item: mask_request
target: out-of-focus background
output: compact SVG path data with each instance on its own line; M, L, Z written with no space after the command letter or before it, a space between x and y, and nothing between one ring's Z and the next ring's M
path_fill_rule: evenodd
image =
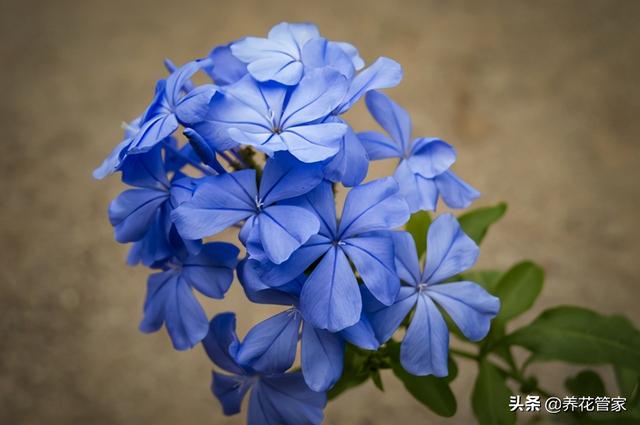
M208 390L210 365L201 349L175 353L164 331L147 336L137 332L147 271L124 266L126 247L115 244L106 215L107 204L122 188L116 176L102 182L93 181L91 171L121 138L120 123L139 115L151 98L155 81L165 75L161 62L166 56L178 63L206 55L212 46L246 35L263 35L278 21L314 21L328 38L354 43L369 63L381 54L402 62L406 76L400 86L387 92L413 114L414 135L439 136L454 144L460 154L454 170L484 193L477 206L504 200L510 205L507 217L493 229L483 245L480 266L504 267L528 257L544 265L548 277L538 306L519 321L528 322L544 307L569 303L587 306L604 313L623 313L640 324L640 225L640 78L640 1L443 2L439 1L218 1L68 1L0 0L1 97L0 120L3 136L0 160L0 424L242 424L244 415L226 419ZM385 375L386 393L381 393L369 383L344 395L326 408L327 424L389 424L412 420L432 424L468 424L472 417L468 398L472 388L473 364L461 362L461 373L453 385L459 397L459 413L451 421L435 417L407 394L391 375ZM240 334L267 315L269 309L249 304L236 286L225 301L206 303L209 313L230 310L238 311ZM558 362L534 367L548 387L562 392L562 378L571 370ZM355 129L364 130L374 125L361 105L350 116ZM390 163L374 165L371 175L390 173Z

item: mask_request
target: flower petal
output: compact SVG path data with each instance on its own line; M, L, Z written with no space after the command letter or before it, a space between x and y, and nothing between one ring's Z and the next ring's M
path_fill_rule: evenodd
M345 135L348 127L342 123L321 123L310 125L302 125L288 128L280 135L288 151L298 159L303 162L310 163L322 161L336 154L340 147L341 138Z
M312 213L303 208L289 205L273 205L262 210L258 218L260 233L260 237L264 250L270 261L276 264L281 264L289 258L291 254L307 241L310 237L318 232L320 224L316 216Z
M323 38L317 38L306 43L302 51L302 61L306 69L321 68L327 66L331 67L339 72L349 80L354 76L356 70L353 63L352 59L345 51L339 43L329 41Z
M285 305L289 306L298 304L299 295L303 284L306 280L306 276L302 275L295 279L277 288L273 288L265 284L260 277L260 263L254 260L246 259L239 263L237 270L238 277L248 299L254 303L267 304Z
M454 148L447 143L439 139L433 138L420 138L413 142L411 155L408 160L411 170L415 173L427 178L432 178L437 176L449 169L456 159L456 154Z
M358 137L361 141L371 160L378 160L390 158L398 158L403 156L402 148L399 144L385 135L376 131L367 131L358 133Z
M294 85L298 83L302 77L304 68L302 63L298 60L285 53L273 52L269 57L258 59L248 64L247 68L251 75L257 80L262 82L273 81L286 85Z
M128 150L129 154L137 154L146 152L151 149L166 138L173 134L178 127L178 123L175 115L170 113L162 113L149 118L141 127L132 140Z
M374 118L386 132L390 135L391 139L395 142L403 153L408 151L412 128L411 120L408 113L386 95L377 91L369 91L366 96L365 101L369 111Z
M381 345L377 338L374 330L363 308L360 319L356 324L340 331L340 336L354 345L365 350L376 350Z
M467 281L460 282L432 285L428 287L428 295L443 308L453 320L464 335L472 341L478 341L484 338L490 330L490 322L492 318L496 316L500 308L500 300L490 294L484 289L476 283Z
M386 305L393 304L400 288L400 281L395 270L393 241L390 235L384 231L345 239L342 248L354 264L367 288L380 302Z
M418 376L433 375L437 377L443 377L448 375L448 355L449 333L445 321L435 305L428 296L423 294L418 297L414 314L406 334L401 344L400 359L402 365L407 372Z
M128 156L122 165L122 181L128 185L152 189L167 190L169 186L169 182L167 178L162 157L162 151L159 146L146 153Z
M362 71L352 81L346 95L337 111L341 115L348 110L366 93L371 90L390 88L399 84L403 76L403 72L400 64L393 60L385 57L379 57L373 64Z
M254 326L245 337L238 350L236 357L237 362L264 373L279 373L289 369L295 360L296 350L301 320L300 314L294 310L287 310L263 321Z
M325 168L325 178L334 182L340 182L347 187L352 187L361 183L367 175L369 163L369 158L367 153L360 140L350 127L341 140L341 145L338 152Z
M218 299L222 299L229 288L233 280L233 273L238 261L237 257L239 253L239 249L232 244L221 242L212 242L203 245L199 254L189 256L182 265L182 275L186 281L200 292L209 297Z
M278 287L287 283L299 276L315 261L328 251L331 246L331 241L323 236L315 235L310 238L308 242L292 253L288 260L280 264L268 263L262 265L261 278L266 285L274 287Z
M225 374L218 373L214 371L212 374L212 381L211 390L214 395L219 401L223 409L224 415L233 415L241 412L241 405L245 395L251 387L251 384L248 377L241 375L230 376Z
M257 195L255 179L255 170L250 169L204 178L195 191L192 199L184 203L174 210L171 216L181 236L186 239L198 239L216 234L224 230L230 226L252 215L256 212L255 202Z
M312 70L305 75L293 92L282 115L282 120L280 123L282 129L305 124L327 116L338 106L345 95L348 83L345 77L338 72L329 68L321 68Z
M408 206L400 194L397 182L391 177L386 177L352 188L346 198L338 233L341 238L347 238L365 232L379 230L387 230L404 224L410 217Z
M403 286L398 293L395 303L390 306L386 306L378 301L366 288L362 288L362 293L365 311L378 340L381 344L386 342L391 338L415 304L417 300L417 293L415 288Z
M321 183L313 190L300 197L286 201L284 202L289 205L295 205L303 207L310 211L314 212L320 220L320 227L319 234L331 239L336 235L336 224L335 201L333 191L330 183L325 181Z
M440 195L445 203L451 208L459 209L466 208L481 195L477 190L461 179L451 171L448 171L441 174L434 179L440 193Z
M139 325L139 330L145 333L150 333L158 331L162 326L165 320L165 310L167 299L172 292L167 289L177 284L178 275L172 271L166 271L152 274L148 277L147 284L147 289L144 306L144 315Z
M394 249L396 270L398 275L401 280L413 286L417 286L420 280L420 266L415 243L413 238L410 233L403 231L398 231L396 232L391 232L392 234Z
M270 205L278 201L295 197L305 194L315 188L323 180L323 175L322 164L306 164L299 161L294 157L287 153L283 152L277 154L272 158L268 160L264 168L260 184L259 195L261 201L266 205Z
M192 292L191 288L184 278L179 277L174 285L166 289L170 291L166 301L166 310L165 323L175 349L180 350L185 350L193 347L208 335L209 323L204 311Z
M222 369L232 373L240 375L245 374L245 370L237 364L234 358L238 348L239 342L236 333L236 317L234 313L227 312L218 314L212 319L209 325L209 332L202 342L204 348L208 356L212 362Z
M249 408L248 422L252 425L271 425L275 424L290 425L321 425L323 418L323 410L327 400L325 392L315 392L307 387L301 372L261 377L252 392Z
M471 267L476 261L479 254L479 249L475 242L464 233L455 217L448 213L439 216L429 227L427 238L427 252L425 269L422 276L421 282L431 284L439 283L450 277Z
M108 213L110 222L115 228L115 238L118 242L123 243L138 241L144 237L152 222L158 209L169 197L168 192L154 189L130 189L123 192L111 202Z
M206 84L197 87L190 91L180 99L175 108L175 112L176 116L181 123L189 125L199 122L205 119L209 109L209 103L216 92L216 87L212 84Z
M302 327L301 350L301 366L305 381L310 388L315 391L325 391L332 387L339 379L342 374L344 353L344 343L337 335L322 329L316 329L311 325L305 322Z
M202 69L209 75L216 85L221 86L234 83L242 78L247 72L246 65L235 57L231 52L230 45L223 45L215 48L211 51L208 57L211 65Z
M318 328L336 332L353 325L359 321L362 303L357 281L352 271L348 261L343 251L335 246L328 251L309 277L302 290L300 304L305 320L309 322Z

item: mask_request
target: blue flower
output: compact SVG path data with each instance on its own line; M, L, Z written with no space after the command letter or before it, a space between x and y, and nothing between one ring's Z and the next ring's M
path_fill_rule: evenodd
M415 311L401 345L401 363L406 370L415 375L447 376L448 372L447 362L449 333L445 321L436 304L443 308L466 337L473 341L478 341L485 337L490 328L490 321L499 311L500 301L474 282L464 281L444 283L449 278L471 267L476 261L479 250L477 246L461 229L455 217L450 214L445 214L438 217L430 226L427 237L427 252L425 269L421 274L415 245L411 236L405 232L395 232L394 239L396 265L400 278L409 285L401 288L394 304L390 306L382 305L365 291L365 307L380 343L388 341L414 306Z
M275 263L280 263L288 259L291 253L318 231L320 225L316 216L304 208L292 205L282 205L279 201L302 195L317 186L322 181L322 164L303 164L287 153L281 153L268 160L261 179L259 189L256 184L256 170L242 170L237 172L207 177L201 180L191 200L184 203L171 214L181 236L187 239L198 239L216 234L241 221L246 220L239 235L241 240L252 255L266 258Z
M453 147L441 140L432 138L420 138L410 141L412 127L410 118L406 111L381 92L369 92L366 97L366 104L371 114L390 137L374 131L359 133L358 135L372 160L391 158L401 158L394 175L413 213L418 210L435 210L439 195L450 208L466 208L479 196L479 192L456 176L450 169L456 158L456 154Z
M328 68L315 70L304 77L297 86L291 88L275 83L260 83L248 75L233 84L219 88L219 92L212 100L204 121L193 128L219 151L226 150L238 144L250 145L271 156L276 151L286 150L303 162L317 162L333 156L338 152L340 139L348 129L344 123L321 122L340 104L347 90L347 81L344 76Z
M129 126L125 134L125 138L93 173L95 178L101 179L121 169L124 162L131 155L146 153L158 144L173 134L178 129L179 124L188 125L200 121L206 112L209 101L216 91L215 86L209 84L199 86L185 93L185 86L190 86L189 79L207 62L192 61L177 69L165 80L160 80L157 85L154 98L143 115Z
M306 384L301 372L262 374L246 366L239 365L234 358L240 345L235 330L235 315L231 313L222 313L213 318L209 327L209 333L203 341L203 345L209 357L215 365L229 374L213 371L211 390L221 403L225 416L240 413L242 402L246 394L250 391L247 423L251 425L268 425L272 424L295 425L319 425L324 418L323 410L327 402L326 393L312 391Z
M220 242L211 242L203 245L199 253L181 258L176 257L165 264L164 271L150 275L148 281L147 293L144 305L144 317L139 325L140 330L147 333L157 331L165 324L175 349L182 350L192 348L206 336L208 331L208 318L193 293L193 289L211 298L222 299L232 282L234 269L237 263L238 248L231 244Z
M153 266L167 259L183 248L196 253L200 246L200 241L185 241L176 234L170 219L170 212L180 204L191 198L194 179L176 172L170 183L167 177L166 166L163 162L161 148L158 146L146 154L132 156L122 167L122 180L135 188L126 190L111 202L109 209L109 219L115 230L115 239L121 243L135 242L128 257L128 263L134 265L140 262L148 266Z
M231 53L230 45L223 45L215 48L209 53L207 65L203 67L203 71L207 73L217 86L222 86L235 83L247 74L247 66Z
M320 230L290 256L288 260L279 265L265 264L261 266L261 279L269 286L282 285L297 277L319 258L318 263L305 282L300 295L300 308L305 318L317 328L337 332L358 323L361 316L362 302L357 280L351 268L349 260L353 262L364 283L375 297L387 306L393 303L400 287L400 282L395 270L393 245L389 229L402 225L409 219L409 212L406 203L400 195L397 183L389 177L352 188L347 196L340 222L336 221L335 202L331 186L328 182L321 184L312 192L286 203L302 207L314 212L320 218Z
M231 51L235 57L248 64L247 69L256 80L263 82L272 80L285 85L296 85L303 76L304 67L301 61L303 48L307 42L315 38L319 38L319 31L315 25L306 23L293 24L287 23L280 23L271 29L267 38L247 37L231 45Z
M358 74L350 81L348 90L343 100L327 120L335 122L345 122L338 116L349 110L363 95L372 90L395 87L401 81L403 73L400 65L391 59L380 57L371 65ZM325 174L327 179L334 182L342 182L345 186L350 187L360 184L367 174L370 159L364 146L350 127L349 129L340 141L339 151L330 161L325 168Z
M345 340L364 349L375 350L379 345L372 327L364 313L357 324L338 333L333 333L315 327L305 320L299 306L299 296L307 276L302 275L290 282L273 289L266 285L259 279L259 264L253 260L244 260L238 267L238 276L248 298L254 302L265 304L272 304L290 306L290 308L269 318L253 327L239 346L235 356L238 363L264 373L273 373L282 372L290 368L295 360L297 343L301 339L301 367L305 381L310 388L316 391L325 391L334 385L342 374Z

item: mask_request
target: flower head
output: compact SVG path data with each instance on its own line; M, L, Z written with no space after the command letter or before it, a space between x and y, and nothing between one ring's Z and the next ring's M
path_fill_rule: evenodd
M414 306L415 311L401 346L401 363L408 372L417 375L447 376L448 372L447 359L449 331L436 303L444 309L466 337L473 341L477 341L485 337L489 330L491 320L498 313L500 305L499 299L491 295L476 283L468 281L444 283L448 279L469 268L475 263L479 251L477 245L462 231L458 222L450 213L438 217L431 225L428 232L426 264L421 274L415 245L411 236L405 232L398 232L393 235L398 274L406 286L402 286L394 303L390 306L383 305L364 291L365 306L379 340L385 343L391 337Z
M366 104L373 117L388 134L388 136L374 131L363 132L358 135L372 160L391 158L401 158L394 176L399 183L403 194L413 212L420 210L435 210L439 196L450 208L466 208L479 196L479 192L456 176L450 169L456 158L456 153L452 146L439 139L431 138L418 138L411 141L411 120L407 112L385 95L379 92L372 91L366 95Z
M215 365L230 374L213 371L211 390L220 402L226 415L232 415L240 412L242 401L247 393L251 391L248 407L248 423L258 425L275 423L287 425L319 425L323 419L323 410L327 401L325 392L315 392L307 386L300 372L262 374L249 367L238 364L235 358L240 343L235 332L235 315L231 313L223 313L214 317L210 323L208 335L203 341L203 345L210 359Z

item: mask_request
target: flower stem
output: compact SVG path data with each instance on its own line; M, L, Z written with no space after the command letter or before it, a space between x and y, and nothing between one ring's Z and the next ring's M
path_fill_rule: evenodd
M496 363L491 362L492 366L497 369L500 373L524 386L527 385L531 385L531 391L540 395L546 398L555 397L553 394L539 387L536 382L532 385L531 380L524 377L517 369L515 364L510 364L511 369L509 370L495 364ZM450 349L450 353L457 356L473 360L477 362L481 361L481 356L467 351L455 349Z

